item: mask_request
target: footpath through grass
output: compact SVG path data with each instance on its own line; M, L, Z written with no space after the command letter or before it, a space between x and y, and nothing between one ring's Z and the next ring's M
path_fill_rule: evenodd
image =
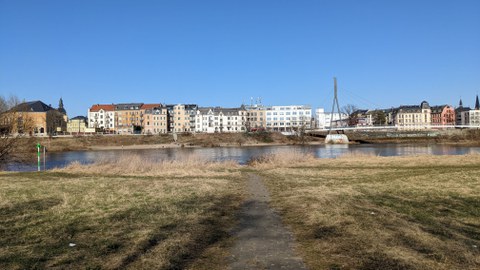
M0 269L226 269L228 254L233 241L229 231L237 221L237 211L244 200L243 171L258 173L265 181L271 195L271 206L277 209L296 237L298 251L310 269L480 269L480 155L452 156L391 157L387 158L366 156L319 160L299 154L291 153L287 155L266 156L253 161L246 168L230 162L210 163L194 158L180 162L153 163L138 157L125 157L92 165L73 164L69 168L43 173L0 173Z
M274 207L279 210L287 224L291 226L299 244L299 250L310 269L480 269L480 155L456 156L391 157L387 158L364 156L326 160L294 155L290 157L269 157L253 162L258 173L262 175L270 190Z
M235 212L242 200L241 174L231 170L237 167L233 164L212 164L192 161L188 164L169 163L161 165L151 164L134 157L122 160L112 165L103 164L87 166L74 165L64 170L42 173L0 173L0 269L42 269L46 268L69 269L223 269L226 249L230 244L228 230L233 225ZM116 167L116 171L109 171L109 166Z

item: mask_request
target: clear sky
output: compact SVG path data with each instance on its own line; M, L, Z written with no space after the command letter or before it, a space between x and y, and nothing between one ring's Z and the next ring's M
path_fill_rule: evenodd
M202 106L239 106L242 102L250 103L250 97L261 97L265 105L307 104L317 107L331 108L334 75L338 78L340 105L353 104L363 108L387 108L404 104L418 104L424 99L432 104L456 104L461 96L465 105L473 105L475 96L480 90L480 0L387 1L383 0L322 1L282 0L191 0L134 0L57 0L0 0L0 95L14 94L27 100L41 100L56 106L62 96L69 116L84 115L91 104L131 102L196 103Z

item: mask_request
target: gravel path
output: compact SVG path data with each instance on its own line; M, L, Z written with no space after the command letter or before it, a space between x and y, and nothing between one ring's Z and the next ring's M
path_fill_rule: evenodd
M236 241L231 251L232 254L230 268L234 270L239 269L306 269L306 268L301 258L295 255L293 250L294 240L292 234L283 225L279 216L268 206L269 198L269 194L260 177L254 174L249 174L249 178L247 184L250 195L250 199L243 205L240 215L240 221L238 226L233 232Z

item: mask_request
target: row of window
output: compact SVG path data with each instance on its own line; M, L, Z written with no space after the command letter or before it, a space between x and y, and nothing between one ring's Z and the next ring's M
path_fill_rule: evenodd
M275 117L271 118L272 117L267 117L267 121L279 121L277 120L282 121L291 121L289 120L296 121L297 119L297 117L278 117L280 118ZM306 117L298 117L298 120L308 120L308 118Z
M267 127L270 126L298 126L308 124L305 122L294 122L288 123L290 122L285 123L281 122L278 123L276 122L272 123L267 123Z
M267 116L274 115L297 115L297 112L295 111L293 112L267 112ZM309 111L300 111L299 110L298 115L309 115L312 113Z

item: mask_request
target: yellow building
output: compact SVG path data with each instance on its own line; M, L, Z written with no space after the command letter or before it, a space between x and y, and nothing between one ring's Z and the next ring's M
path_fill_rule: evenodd
M60 100L60 105L58 110L40 101L36 101L21 103L0 116L0 123L4 129L8 126L10 134L25 134L42 136L47 135L54 135L66 131L67 116L63 106L62 100Z
M195 132L195 118L198 106L194 104L178 104L176 105L167 105L169 117L168 118L169 132L180 133L191 132Z
M400 129L405 130L415 130L430 129L431 125L431 109L428 102L424 101L418 106L401 106L394 110L393 116L394 120L394 124Z
M115 104L115 129L118 134L131 134L140 133L142 128L142 116L143 116L141 108L144 104L142 103L128 103L124 104Z
M245 107L247 119L246 117L246 126L248 131L254 131L261 130L266 128L266 110L263 106L255 105L253 106L249 106Z
M67 125L67 132L71 134L76 134L83 133L87 132L87 118L83 116L78 116L68 120Z

